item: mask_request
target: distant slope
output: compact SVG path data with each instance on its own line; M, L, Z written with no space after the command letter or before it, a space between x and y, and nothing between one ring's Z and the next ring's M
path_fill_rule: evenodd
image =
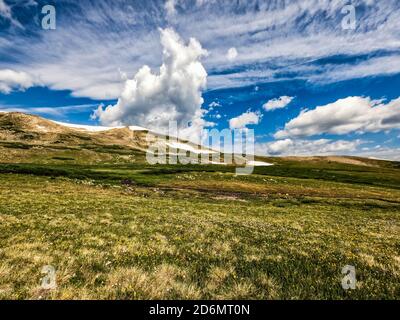
M138 161L144 161L145 153L151 144L164 144L167 151L175 148L200 154L201 153L212 154L216 152L190 142L178 139L174 145L168 143L163 135L150 131L145 128L136 126L118 127L84 126L51 121L38 116L16 112L0 113L0 148L7 148L7 152L1 152L0 162L21 162L42 160L47 163L55 160L60 161L64 158L83 163L100 162L132 162L134 157Z
M375 167L379 167L384 160L380 160L350 156L323 156L301 157L297 157L291 156L293 157L282 157L282 159L289 161L308 161L317 163L322 161L338 163L354 165L362 166Z

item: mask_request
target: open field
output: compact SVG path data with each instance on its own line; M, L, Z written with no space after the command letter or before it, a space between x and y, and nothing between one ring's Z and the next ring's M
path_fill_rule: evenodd
M252 176L234 176L232 168L213 166L147 166L142 164L120 165L70 165L66 159L62 164L0 164L0 297L4 299L110 299L211 299L311 299L400 298L400 171L389 163L383 163L383 167L361 166L324 162L289 162L276 159L280 163L273 167L258 168ZM57 270L57 290L40 289L41 267L52 264ZM344 291L341 286L341 268L346 265L355 265L357 274L357 290Z
M148 165L145 160L145 133L131 131L125 128L96 133L90 133L63 127L41 118L17 113L0 115L0 299L319 299L400 299L400 163L350 157L262 158L256 159L275 164L268 167L256 167L252 175L236 176L234 165ZM48 290L41 288L42 267L51 264L56 270L56 289ZM349 264L356 268L356 290L342 289L342 268Z

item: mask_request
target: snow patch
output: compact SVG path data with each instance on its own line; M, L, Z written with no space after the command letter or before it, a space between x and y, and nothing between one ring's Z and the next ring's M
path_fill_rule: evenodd
M148 129L144 128L145 127L135 126L129 126L129 129L132 131L148 131Z
M83 125L67 123L53 121L54 123L71 128L87 131L92 132L97 132L108 131L113 129L117 129L126 128L123 126L117 126L113 127L99 126ZM142 127L136 126L129 126L128 128L133 131L146 131L147 129Z
M253 167L262 166L271 166L275 165L270 163L259 161L248 161L247 164L249 166L255 166Z
M167 143L167 147L168 146L171 148L184 150L192 152L196 154L213 154L217 153L216 151L201 149L197 149L190 145L183 143L173 142L171 143Z

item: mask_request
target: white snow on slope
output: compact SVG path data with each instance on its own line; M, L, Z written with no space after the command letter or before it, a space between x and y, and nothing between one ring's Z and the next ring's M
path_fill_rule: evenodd
M215 151L203 149L196 149L192 146L184 143L173 142L171 143L167 143L167 146L171 148L184 150L192 152L196 154L213 154L218 153Z
M148 129L144 128L145 127L135 126L129 126L129 129L132 131L148 131Z
M273 166L273 164L260 161L251 161L247 162L248 167L249 166L253 166L255 167L260 166Z
M63 126L91 132L97 132L108 131L108 130L124 128L124 126L110 127L102 126L98 126L82 125L53 121L53 122ZM168 147L176 149L184 150L198 154L214 154L219 152L211 150L196 148L191 145L185 143L175 142L166 143ZM246 165L248 166L252 166L256 167L261 166L273 166L273 164L261 161L248 161ZM138 126L129 126L128 128L133 131L147 131L148 129ZM227 165L226 163L222 163L210 161L209 164Z
M64 126L76 129L92 132L97 132L106 131L114 129L119 129L124 128L124 126L110 127L100 126L80 125L76 124L66 123L56 121L52 121L55 123ZM146 131L147 129L142 127L136 126L129 126L129 129L133 131Z

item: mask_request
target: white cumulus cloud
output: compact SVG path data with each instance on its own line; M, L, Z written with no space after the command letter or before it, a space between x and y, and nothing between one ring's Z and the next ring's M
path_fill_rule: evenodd
M280 98L270 100L263 105L263 108L267 111L272 111L276 109L281 109L286 107L294 98L295 97L285 96L278 97Z
M356 133L375 132L383 131L393 129L400 129L400 97L385 104L380 100L373 100L368 97L349 97L344 99L340 99L333 103L318 107L312 110L305 110L301 112L299 116L286 123L285 128L277 132L273 137L280 139L291 137L300 137L324 134L336 134L341 135L356 132Z
M232 61L236 59L238 55L237 49L233 47L231 48L227 51L226 58L230 61Z
M0 92L6 94L7 94L14 90L23 90L33 86L35 83L34 79L28 74L29 73L16 71L9 69L2 69L0 72Z
M158 73L153 73L151 69L146 65L141 68L132 79L127 79L117 103L106 108L99 107L95 114L103 125L111 126L126 125L140 125L162 133L168 127L169 121L177 121L179 129L192 133L208 124L202 118L204 111L200 109L203 103L202 90L206 88L207 74L200 60L207 52L196 39L191 38L187 45L174 30L167 28L160 31L163 50L163 62Z
M239 116L231 119L229 121L230 129L241 129L246 128L247 125L256 124L258 124L261 118L261 117L260 113L247 111Z
M264 155L295 156L323 155L346 154L355 151L358 146L362 144L361 140L350 141L344 140L335 140L325 139L311 140L293 139L287 138L289 139L280 140L257 145L256 148L257 152Z
M210 103L209 106L211 108L220 107L221 105L218 101L214 101Z

